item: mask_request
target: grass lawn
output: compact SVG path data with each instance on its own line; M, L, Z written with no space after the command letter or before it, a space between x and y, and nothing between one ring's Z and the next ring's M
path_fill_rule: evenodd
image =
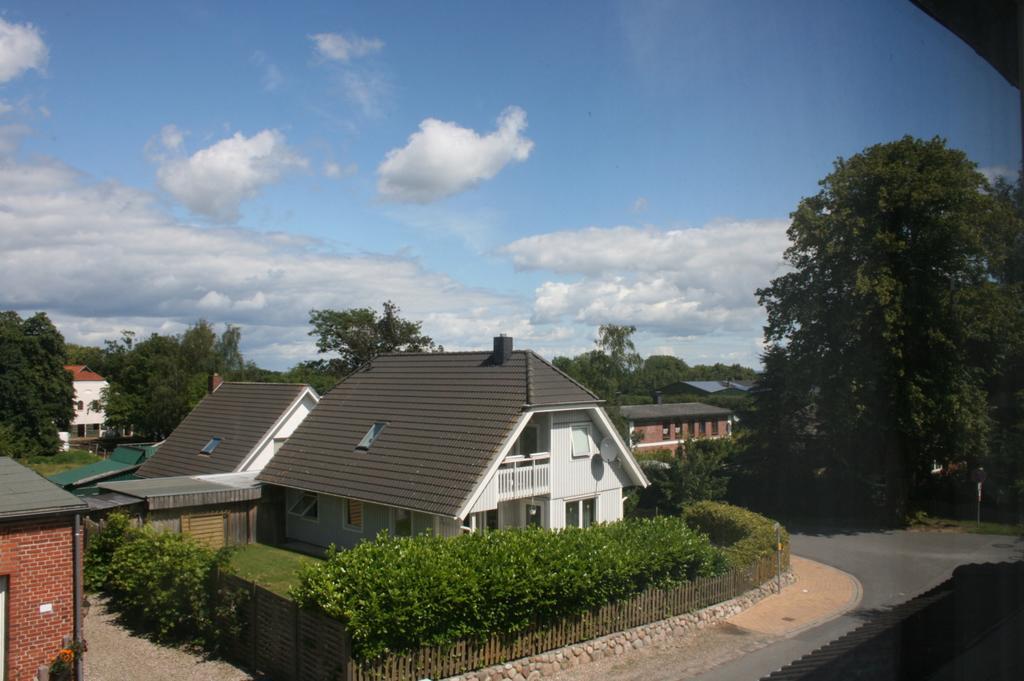
M979 526L974 520L960 520L923 516L911 522L910 529L929 531L962 532L982 534L1019 536L1024 535L1024 525L1017 525L982 521Z
M65 452L61 452L48 456L34 456L19 460L20 462L43 476L49 476L99 461L102 459L88 451L80 450L70 450Z
M250 580L282 596L287 596L288 587L297 584L296 573L300 566L320 559L295 552L260 544L252 544L240 548L233 554L231 563L240 577Z

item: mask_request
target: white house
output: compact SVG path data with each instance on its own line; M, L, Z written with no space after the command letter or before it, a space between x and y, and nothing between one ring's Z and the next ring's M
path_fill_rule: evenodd
M351 546L385 529L399 537L427 532L447 536L469 531L532 526L556 529L622 519L624 487L649 484L601 406L599 398L532 351L514 351L511 337L495 337L493 352L435 353L397 353L380 356L332 389L257 477L258 481L285 488L286 538L320 546Z
M85 365L65 365L64 369L72 374L74 393L73 400L74 414L70 427L70 438L89 438L100 437L103 433L106 419L104 411L99 403L104 389L108 387L108 382L99 374L91 370Z

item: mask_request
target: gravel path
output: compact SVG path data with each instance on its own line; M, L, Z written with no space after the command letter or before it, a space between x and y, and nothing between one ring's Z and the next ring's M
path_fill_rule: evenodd
M84 635L88 645L85 661L85 680L90 681L186 681L250 681L250 675L223 661L208 661L198 656L176 648L162 646L132 634L117 624L115 616L107 611L105 599L90 594L91 607L84 621Z

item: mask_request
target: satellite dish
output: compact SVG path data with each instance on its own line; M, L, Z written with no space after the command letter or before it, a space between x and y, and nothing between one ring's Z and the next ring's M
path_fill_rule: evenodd
M601 458L606 462L610 463L617 460L619 453L617 445L611 437L606 437L601 441L599 449Z

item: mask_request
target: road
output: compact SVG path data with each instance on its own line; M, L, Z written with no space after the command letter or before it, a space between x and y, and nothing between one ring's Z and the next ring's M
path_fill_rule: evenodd
M842 532L796 533L791 535L793 553L844 570L857 578L863 586L863 597L859 606L849 613L829 622L727 662L693 678L702 681L755 681L863 624L874 612L899 604L945 581L959 564L1024 560L1024 540L1007 536L903 531L884 532Z

